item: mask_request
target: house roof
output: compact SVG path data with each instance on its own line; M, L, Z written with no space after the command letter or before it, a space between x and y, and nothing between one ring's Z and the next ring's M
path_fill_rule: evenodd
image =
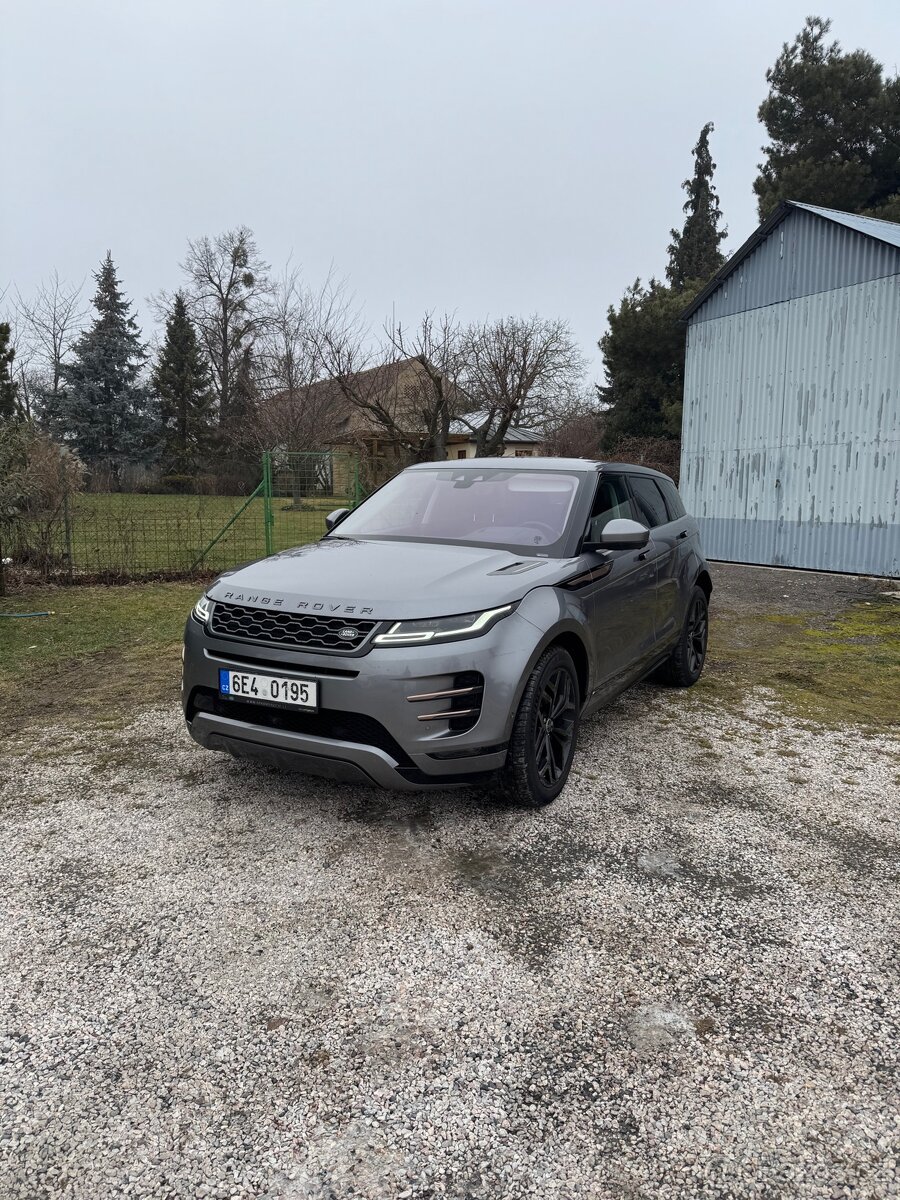
M489 419L489 413L482 411L467 414L461 418L451 421L449 429L450 435L456 437L473 438L476 431L483 427ZM540 433L526 428L510 426L507 430L504 439L504 444L541 444L544 439Z
M794 201L782 201L748 239L735 251L694 299L683 311L679 318L679 323L685 323L732 274L740 265L786 218L794 210L802 210L876 240L900 248L900 224Z

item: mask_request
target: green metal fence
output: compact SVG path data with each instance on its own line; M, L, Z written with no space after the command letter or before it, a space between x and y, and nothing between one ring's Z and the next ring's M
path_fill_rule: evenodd
M353 507L362 499L357 461L352 454L327 450L297 454L266 452L257 469L258 484L245 495L215 495L215 476L198 477L194 492L189 481L182 481L179 492L88 492L64 494L51 504L20 515L0 530L4 556L10 557L10 576L65 582L88 578L134 579L207 573L319 538L325 531L325 515L337 507Z
M263 457L263 481L266 516L266 553L317 540L325 531L325 518L328 513L341 507L354 507L362 497L357 459L353 455L333 452L311 452L300 454L278 454L271 451Z

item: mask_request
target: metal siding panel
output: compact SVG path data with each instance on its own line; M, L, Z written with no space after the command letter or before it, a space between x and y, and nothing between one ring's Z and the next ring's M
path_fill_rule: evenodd
M786 402L781 489L784 496L784 514L776 542L776 561L825 569L898 574L896 537L900 536L900 508L897 494L900 460L900 276L794 300L790 306L792 329L785 375Z
M849 213L838 210L805 204L798 202L793 202L797 208L826 218L856 231L892 244L900 248L900 223L892 221Z
M740 263L690 319L691 325L817 293L900 273L900 249L835 222L799 209L792 210L762 243Z
M814 295L690 326L686 367L681 487L688 509L698 516L708 555L715 558L900 576L900 275Z

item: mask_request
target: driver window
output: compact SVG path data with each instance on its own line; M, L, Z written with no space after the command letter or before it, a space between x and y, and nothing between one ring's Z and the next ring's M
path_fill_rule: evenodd
M611 520L621 518L637 520L632 499L624 475L603 474L600 479L587 529L586 541L598 541L602 531Z

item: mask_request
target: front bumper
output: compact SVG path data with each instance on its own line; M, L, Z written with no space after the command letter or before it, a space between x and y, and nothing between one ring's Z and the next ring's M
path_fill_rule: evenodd
M502 768L520 691L541 635L532 623L513 612L482 637L441 645L374 648L362 656L317 653L216 637L191 617L185 631L183 702L190 735L203 746L334 779L404 789L462 785ZM218 672L222 667L280 673L318 680L320 715L306 718L278 708L242 704L218 696ZM461 722L448 716L459 703L443 697L429 702L413 698L454 690L463 676L466 682L479 675L483 680L479 709L470 728L456 732ZM421 716L445 713L448 719L420 720Z

